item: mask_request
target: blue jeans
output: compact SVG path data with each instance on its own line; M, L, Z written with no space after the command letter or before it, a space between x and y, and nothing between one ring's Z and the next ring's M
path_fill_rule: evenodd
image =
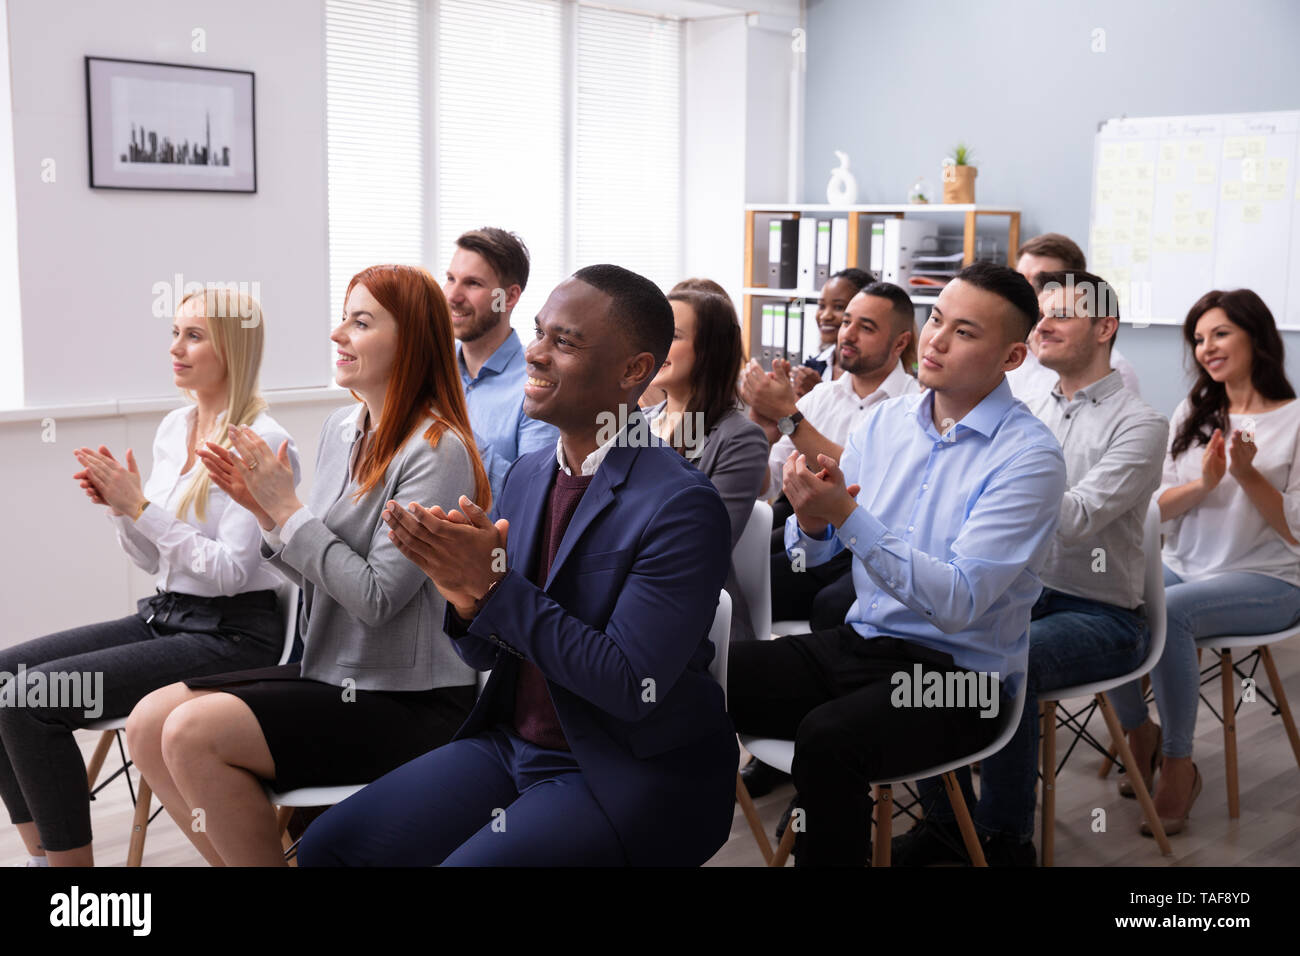
M1300 619L1300 589L1282 580L1254 572L1231 572L1186 582L1166 567L1164 571L1167 612L1166 647L1150 676L1163 731L1163 755L1174 758L1191 757L1199 697L1200 673L1195 644L1195 638L1223 635L1269 633L1285 629ZM1124 729L1133 730L1146 720L1149 712L1138 681L1112 691L1111 698Z
M303 836L298 853L299 866L626 866L619 838L591 792L573 754L539 747L500 727L444 745L397 768L316 819Z
M1007 835L1023 843L1032 839L1037 798L1036 790L1040 731L1038 700L1040 692L1116 677L1137 668L1147 651L1149 628L1142 613L1044 588L1031 612L1025 705L1017 732L1002 750L983 761L981 768L981 790L978 802L973 799L969 767L957 773L968 806L974 806L973 820L981 833ZM938 777L917 782L927 817L934 820L952 820L952 811Z

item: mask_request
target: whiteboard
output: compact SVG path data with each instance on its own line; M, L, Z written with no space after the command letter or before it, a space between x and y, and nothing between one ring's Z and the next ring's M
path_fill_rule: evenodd
M1300 329L1300 118L1299 111L1112 119L1102 124L1095 138L1088 257L1091 270L1111 282L1118 292L1122 319L1137 324L1182 323L1191 305L1209 289L1251 288L1260 295L1282 328Z

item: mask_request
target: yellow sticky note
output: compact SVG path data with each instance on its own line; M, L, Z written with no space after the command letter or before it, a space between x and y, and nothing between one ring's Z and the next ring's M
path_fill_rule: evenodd
M1174 251L1180 253L1191 251L1192 241L1190 233L1177 233L1174 237Z
M1174 207L1176 210L1181 209L1189 209L1192 204L1192 192L1185 190L1174 192Z
M1214 181L1216 173L1216 167L1212 164L1200 163L1195 167L1194 182L1198 184L1208 184Z
M1132 206L1121 207L1114 210L1113 219L1117 224L1122 223L1131 223L1134 217L1134 210Z
M1150 206L1154 197L1154 188L1150 183L1136 185L1133 190L1133 195L1134 201L1140 205Z
M1262 221L1262 206L1258 204L1253 204L1249 203L1242 206L1242 221L1248 223L1258 223Z
M1246 145L1244 137L1226 137L1223 143L1223 155L1225 159L1238 159L1246 156Z
M1209 209L1201 209L1194 212L1195 225L1199 229L1212 229L1213 225L1213 210Z
M1158 253L1166 253L1172 250L1173 246L1173 242L1169 233L1156 233L1153 242L1154 251Z
M1109 265L1112 261L1112 256L1111 247L1107 245L1094 245L1091 251L1091 260L1092 264L1099 267L1103 267Z
M1254 136L1246 138L1245 149L1246 156L1261 157L1266 153L1266 139L1262 136Z
M1134 179L1140 182L1150 181L1154 175L1154 164L1150 162L1137 163L1134 167Z
M1150 228L1146 225L1138 225L1133 228L1132 232L1133 242L1136 244L1149 244L1150 240Z
M1284 158L1275 158L1267 158L1267 183L1284 183L1286 178L1287 168L1287 160Z
M1186 143L1184 149L1183 156L1184 160L1191 162L1196 162L1202 160L1205 155L1205 146L1204 142L1196 141Z
M1143 148L1141 143L1128 143L1125 148L1125 160L1130 163L1135 163L1141 161L1143 157Z
M1139 245L1134 248L1132 256L1132 260L1135 264L1140 263L1145 263L1149 261L1149 251L1147 246L1143 245Z
M1127 288L1131 280L1131 270L1127 268L1117 268L1112 271L1110 277L1113 286L1117 288Z
M1092 245L1095 247L1099 245L1107 245L1111 240L1111 229L1104 227L1095 227L1092 231Z
M1102 165L1098 172L1098 180L1102 183L1108 183L1116 181L1118 177L1118 167L1113 165Z
M1191 251L1199 253L1209 252L1212 244L1210 233L1198 232L1193 234Z
M1264 197L1265 201L1282 200L1285 198L1285 183L1270 183L1265 185L1264 190Z
M1222 199L1226 201L1241 200L1243 197L1243 184L1238 181L1226 181L1222 183L1221 193Z
M1141 206L1135 207L1135 216L1134 220L1136 225L1150 224L1151 216L1149 207Z
M1176 165L1171 162L1160 162L1157 167L1157 182L1160 184L1172 184L1176 179Z
M1132 164L1125 164L1118 167L1118 174L1120 182L1132 182L1135 177L1135 166Z
M1114 230L1114 241L1118 244L1122 244L1131 242L1131 229L1126 226L1117 226Z
M1165 141L1160 144L1159 153L1159 158L1161 162L1176 162L1179 155L1179 147L1177 142L1173 141Z
M1114 200L1114 188L1109 186L1103 187L1099 186L1098 193L1098 203L1104 205L1111 204Z
M1173 224L1176 231L1184 231L1192 228L1194 220L1193 214L1189 211L1183 211L1179 212L1175 212L1173 216Z
M1243 197L1246 202L1257 202L1263 199L1264 191L1264 184L1256 182L1248 182L1243 185Z
M1110 143L1102 145L1101 154L1101 163L1118 163L1121 159L1121 148L1119 144Z

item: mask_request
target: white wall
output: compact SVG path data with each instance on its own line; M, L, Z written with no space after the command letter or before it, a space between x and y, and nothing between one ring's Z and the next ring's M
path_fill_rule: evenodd
M686 275L709 277L721 283L739 305L743 279L744 203L786 201L790 152L791 74L794 58L790 31L798 22L790 17L765 16L753 18L739 16L687 22L685 33L684 193L685 197L684 238Z
M12 127L9 121L10 95L9 46L7 32L7 0L0 0L0 340L5 346L0 352L0 408L21 405L23 396L22 335L19 305Z
M258 282L267 323L267 350L262 382L267 389L323 385L329 381L324 5L320 0L112 0L8 0L25 399L28 406L155 396L172 392L168 358L171 319L152 316L153 285L181 273L186 281ZM254 71L258 193L242 194L93 190L88 185L85 54ZM194 29L205 30L206 53L191 50ZM55 160L55 182L41 180L44 159Z

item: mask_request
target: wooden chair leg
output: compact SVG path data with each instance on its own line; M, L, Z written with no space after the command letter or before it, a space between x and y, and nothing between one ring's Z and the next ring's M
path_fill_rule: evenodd
M1129 768L1128 777L1146 820L1163 855L1172 855L1172 849L1142 775L1138 770L1126 736L1123 732L1119 719L1105 693L1098 693L1097 698L1099 706L1113 739L1117 742L1120 750L1120 757L1125 767Z
M979 839L955 773L951 771L943 775L946 791L967 851L975 867L986 867L987 865Z
M1225 770L1229 815L1232 820L1239 818L1239 789L1237 747L1235 721L1235 684L1231 650L1225 648L1220 653Z
M777 849L768 866L778 868L784 867L792 852L795 840L795 826L793 816L787 825Z
M764 860L765 865L772 865L773 859L773 851L755 806L738 771L736 777L736 795L739 803Z
M1269 682L1288 736L1298 766L1300 766L1300 736L1286 697L1283 685L1277 672L1270 650L1269 646L1261 646L1259 651L1265 667Z
M1118 749L1113 741L1108 748L1108 757L1103 760L1101 765L1098 770L1098 778L1103 779L1108 777L1115 764L1115 759L1118 753Z
M1041 865L1047 867L1054 866L1055 775L1056 755L1056 727L1055 723L1056 701L1045 701L1040 703L1041 737L1040 751L1042 782L1043 786Z
M893 815L892 786L875 786L874 791L874 836L872 867L891 867L892 823Z
M295 808L290 806L281 806L277 808L277 828L283 838L288 836L288 827L293 815Z
M108 752L116 738L117 731L103 731L87 766L87 776L88 790L93 790L96 781L104 763Z
M127 867L137 867L141 866L146 834L149 822L152 799L152 790L142 774L138 780L137 798L133 823L133 827L128 850Z

